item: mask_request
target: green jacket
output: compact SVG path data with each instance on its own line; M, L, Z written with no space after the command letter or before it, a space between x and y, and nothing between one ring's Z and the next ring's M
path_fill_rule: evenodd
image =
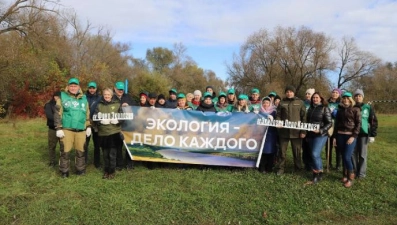
M282 100L277 108L277 110L276 119L285 121L286 120L294 122L298 122L299 121L303 123L307 122L306 121L306 108L303 101L300 99L296 97L295 97L291 99L287 98L282 99ZM300 138L300 133L304 133L305 135L306 131L304 130L292 129L284 128L278 128L279 136L282 138Z
M94 114L94 118L98 118L98 114L101 114L112 115L112 113L122 113L122 109L120 106L120 101L114 98L109 102L107 102L102 98L100 102L98 104L95 110ZM119 121L119 123L115 124L108 124L104 125L99 121L95 121L96 125L98 129L98 136L107 136L121 132L121 122L123 121Z

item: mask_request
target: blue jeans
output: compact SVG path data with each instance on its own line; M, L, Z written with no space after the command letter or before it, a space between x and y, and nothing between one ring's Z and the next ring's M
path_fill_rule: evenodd
M354 170L352 161L352 157L355 146L356 146L357 138L355 138L353 142L349 145L347 143L348 139L352 136L351 135L343 134L337 134L336 140L337 142L337 146L339 149L341 151L343 164L345 169L349 171L353 171Z
M321 154L323 148L327 140L327 136L318 136L316 137L311 138L313 137L308 138L309 147L311 152L311 156L313 160L313 170L320 171L324 170L323 169Z

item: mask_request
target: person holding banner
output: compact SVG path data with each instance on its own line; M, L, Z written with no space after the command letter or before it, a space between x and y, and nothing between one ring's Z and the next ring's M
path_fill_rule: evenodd
M137 104L129 95L125 93L126 88L123 82L119 81L115 83L114 89L114 93L112 99L115 100L119 100L121 107L132 106L137 106ZM123 141L120 137L118 144L117 145L117 158L116 169L121 171L124 166L124 164L127 169L132 169L133 167L133 162L131 159L126 149L125 154L125 162L124 162L122 148L123 150Z
M307 132L306 141L308 150L310 150L312 162L311 161L313 176L312 180L307 184L316 184L322 179L323 169L321 154L321 152L327 140L328 136L328 130L331 128L332 124L331 112L327 105L327 102L324 98L319 92L315 92L311 97L311 101L310 106L307 112L307 123L317 124L319 125L319 129Z
M344 187L348 188L352 186L355 176L354 169L352 161L352 157L355 146L356 146L357 138L360 132L361 122L361 112L359 107L355 106L355 102L352 98L352 94L349 92L345 92L342 96L342 100L340 104L336 115L334 132L336 135L336 139L333 144L339 148L342 154L343 168L343 176L342 180Z
M251 95L249 99L250 101L251 106L252 106L254 111L259 111L262 105L261 103L262 103L261 99L260 98L260 93L259 89L255 88L254 87L251 91Z
M200 104L202 99L200 98L202 98L202 94L200 90L196 90L193 92L194 98L193 96L192 103L193 107L192 108L196 109Z
M144 91L142 91L139 95L140 99L139 100L139 106L144 107L149 107L148 100L148 94L149 96L148 92Z
M73 147L76 151L75 158L76 175L84 175L86 168L84 148L86 137L91 135L91 129L89 105L87 100L79 85L79 80L76 78L71 78L68 83L67 87L61 93L60 99L56 100L56 111L54 114L54 122L56 129L56 135L60 140L60 144L63 148L61 147L59 168L63 179L69 177L70 157L70 153Z
M236 93L235 95L235 90L232 88L230 88L227 92L227 102L230 106L234 106L232 105L236 104L237 100Z
M120 140L121 127L118 119L113 115L117 115L117 113L122 113L119 100L115 98L112 98L114 92L109 88L105 88L103 91L103 96L96 108L94 114L95 118L103 117L100 121L96 121L96 125L98 129L98 135L100 139L100 145L102 149L103 153L104 167L104 172L103 179L113 179L115 175L117 156L117 148L119 144ZM100 114L101 116L97 115Z
M177 109L182 110L192 110L192 106L191 108L187 103L185 94L181 93L180 92L177 96Z
M305 130L292 129L286 128L278 128L278 132L280 140L280 151L278 156L277 175L281 175L284 173L286 162L286 153L289 141L291 143L294 162L294 167L296 171L302 170L302 159L301 154L302 140L306 134ZM282 100L277 108L276 119L291 122L297 122L306 123L306 109L302 100L295 96L296 87L290 86L285 87L285 93L286 97Z
M227 104L226 97L227 97L225 92L220 92L219 96L218 97L218 101L215 106L217 110L217 112L230 112L231 108L228 103Z
M164 94L159 94L157 98L157 100L155 106L157 108L166 108L165 105L166 102Z
M244 112L246 113L253 112L253 108L252 107L249 103L249 99L247 95L243 94L240 94L238 97L238 99L237 104L235 104L231 111L234 112Z
M169 98L166 102L165 104L166 108L171 108L173 109L177 107L177 100L176 96L177 94L177 90L174 88L173 88L169 90Z
M200 104L196 109L197 111L208 112L217 112L213 102L212 103L212 99L213 95L209 92L205 92L204 95L204 100L202 100Z
M277 128L273 126L268 126L267 131L265 142L262 152L259 168L259 171L264 174L269 173L273 170L274 164L274 158L275 154L277 151L277 138L278 140ZM276 117L276 111L274 107L272 106L271 99L271 98L267 96L262 99L262 105L260 109L260 112L264 113L267 115L267 119L270 120L274 120L272 119Z

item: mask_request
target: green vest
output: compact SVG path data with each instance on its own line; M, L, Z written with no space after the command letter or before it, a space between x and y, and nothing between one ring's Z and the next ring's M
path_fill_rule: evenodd
M369 132L369 121L370 109L371 111L370 105L366 104L363 104L361 107L361 118L362 118L361 122L361 126L360 133L363 134L368 134Z
M84 94L82 98L74 98L64 92L61 92L61 103L63 108L62 123L62 127L66 129L70 129L85 130L86 128L86 121L87 107L88 103L85 95Z

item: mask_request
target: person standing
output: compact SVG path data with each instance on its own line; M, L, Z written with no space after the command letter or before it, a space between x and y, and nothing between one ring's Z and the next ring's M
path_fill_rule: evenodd
M277 132L277 128L272 126L268 126L267 131L265 142L262 152L262 154L259 167L259 171L262 173L269 173L273 170L274 164L274 158L275 154L277 151L277 136L278 136ZM271 121L276 117L276 111L272 104L272 101L270 97L267 96L262 99L262 105L260 109L260 113L261 111L267 115L267 119Z
M88 163L88 157L89 143L92 135L93 140L94 148L94 165L96 168L100 168L101 164L100 153L100 148L99 144L98 131L93 127L91 136L86 137L85 147L84 145L85 161L87 165ZM86 95L90 110L90 114L91 124L92 122L93 114L96 107L101 98L102 97L98 94L96 82L92 81L88 83L88 89L86 93Z
M343 176L342 180L344 187L348 188L352 186L355 176L354 169L352 161L352 157L355 146L356 146L357 138L360 132L361 122L361 113L359 107L355 106L355 102L352 98L352 94L350 92L346 92L342 95L342 99L340 104L336 115L334 132L336 135L336 139L333 144L338 147L342 154L343 168Z
M312 165L313 160L311 157L311 151L308 144L307 137L302 140L302 160L306 171L308 171L312 170ZM310 88L306 90L304 104L307 112L311 105L311 98L314 93L315 93L315 89L314 88Z
M332 159L332 149L335 148L335 169L339 171L341 168L341 160L342 158L341 153L338 148L338 147L333 145L335 137L336 136L332 134L328 139L327 141L326 148L326 152L328 163L328 168L333 168ZM339 104L340 104L342 92L339 88L334 88L331 93L331 97L328 100L328 105L331 111L332 118L334 123L335 118Z
M195 90L193 94L194 96L192 100L192 103L193 107L191 108L196 109L200 104L202 99L200 98L202 98L202 94L200 90Z
M222 92L221 91L218 97L218 101L215 105L217 112L230 112L232 108L227 102L226 99L226 93Z
M283 128L278 128L278 132L280 141L280 151L278 157L277 171L277 175L280 175L284 173L286 161L286 153L289 141L291 143L294 162L294 167L296 171L302 169L302 160L301 153L302 139L306 136L306 131L302 130ZM285 121L287 120L290 122L306 122L306 109L302 100L295 96L296 89L292 86L287 86L285 89L285 93L286 97L282 99L282 100L277 108L276 119Z
M244 112L246 113L253 112L253 108L250 104L248 96L244 94L239 94L237 101L234 106L231 107L231 112Z
M353 164L355 169L356 177L359 178L365 178L367 169L367 163L368 143L373 143L377 134L378 121L373 108L371 105L363 103L364 93L361 89L357 89L354 93L354 99L356 102L356 106L361 108L361 125L360 132L357 139L356 147L353 154Z
M153 107L155 108L156 107L157 95L156 93L152 92L150 94L149 92L148 99L148 106L153 108Z
M86 167L84 152L84 148L86 137L91 135L90 111L89 110L88 102L79 85L79 81L76 77L69 80L65 91L61 92L61 97L56 102L56 111L54 114L54 119L56 130L56 135L60 140L61 145L63 145L63 150L61 147L60 162L59 168L63 178L69 177L70 157L70 153L73 147L76 151L75 158L76 175L84 175Z
M53 95L52 99L48 102L46 103L44 107L47 120L48 132L48 143L49 161L48 166L53 167L57 165L56 160L56 147L58 142L59 144L59 139L56 135L56 132L54 120L54 114L56 111L56 102L60 97L60 92L58 91L53 94Z
M177 90L174 88L173 88L169 90L169 99L167 100L165 104L165 108L170 108L175 109L177 106Z
M227 92L227 101L228 105L232 106L236 104L237 104L237 99L235 91L233 88L230 88Z
M123 82L119 81L115 83L114 89L114 93L115 93L112 98L112 99L117 100L120 102L121 107L133 106L137 106L137 104L129 95L125 93L125 86ZM122 153L123 145L123 140L120 135L120 137L116 149L117 149L116 170L121 170L124 166L124 164L127 169L133 169L133 162L128 153L128 150L125 151L125 161L123 158L123 151Z
M205 91L203 99L200 104L196 109L197 111L208 112L217 112L214 103L213 104L212 99L213 95L210 93Z
M319 182L322 179L323 169L321 154L323 148L327 140L328 136L328 130L331 128L332 124L331 112L328 106L327 102L319 92L312 93L310 106L307 112L306 119L307 123L316 124L319 126L319 129L307 132L306 140L308 149L311 155L310 159L312 159L311 166L313 174L313 177L310 183L315 184Z
M110 115L116 115L122 112L119 100L117 98L113 98L113 91L109 88L105 88L103 91L103 96L97 106L95 110L94 115L102 114L103 115L107 115L108 119L103 119L96 122L98 129L98 133L100 140L100 145L103 151L104 169L103 179L112 179L115 177L115 173L117 162L117 148L120 142L121 128L119 120L115 117Z
M254 87L251 91L251 95L249 99L250 101L250 102L251 107L252 105L253 111L258 112L260 109L262 105L262 103L260 97L260 93L259 89L255 88Z

